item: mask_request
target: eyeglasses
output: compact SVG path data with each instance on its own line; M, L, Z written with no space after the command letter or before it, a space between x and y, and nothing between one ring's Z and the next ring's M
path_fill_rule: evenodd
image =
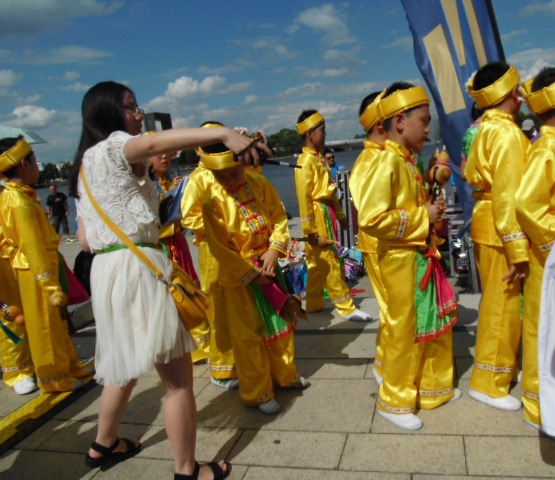
M140 115L144 115L145 113L144 109L138 107L135 107L127 105L123 105L123 107L122 108L136 115L138 114Z

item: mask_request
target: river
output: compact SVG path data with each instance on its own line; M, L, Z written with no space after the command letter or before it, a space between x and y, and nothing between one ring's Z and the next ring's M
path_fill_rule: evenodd
M266 165L264 168L264 173L278 191L288 213L295 217L299 217L299 212L296 195L294 173L294 169L281 166ZM341 165L347 170L351 170L361 150L354 150L353 151L335 152L335 160L337 164ZM75 226L76 211L74 198L70 198L68 201L70 209L70 228L71 234L75 234ZM421 153L427 161L430 158L439 144L434 145L426 145ZM48 188L42 188L37 191L42 204L46 210L46 199L50 192ZM281 159L279 161L295 164L297 160L294 157ZM68 195L68 189L67 185L60 185L57 190Z

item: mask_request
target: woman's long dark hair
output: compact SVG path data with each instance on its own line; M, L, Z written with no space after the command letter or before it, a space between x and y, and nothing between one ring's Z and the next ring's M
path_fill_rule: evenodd
M83 156L85 151L105 139L112 133L116 131L126 131L124 116L122 109L125 92L133 93L131 89L122 84L111 81L99 83L89 89L83 98L82 107L82 119L83 123L81 136L77 150L75 154L69 188L69 195L78 198L77 184Z

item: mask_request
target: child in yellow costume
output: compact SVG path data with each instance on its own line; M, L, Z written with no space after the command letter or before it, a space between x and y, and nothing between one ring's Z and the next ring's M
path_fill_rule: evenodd
M402 429L417 430L423 426L422 421L413 413L416 408L432 409L461 396L459 390L453 388L453 374L452 326L458 317L453 293L443 301L438 295L423 298L421 291L428 291L429 285L424 280L441 276L436 263L434 269L428 271L428 267L434 266L431 256L436 250L427 246L431 225L440 220L445 207L443 198L438 198L433 205L428 201L421 175L414 160L414 152L421 150L429 133L429 100L424 88L398 82L387 88L377 106L378 117L387 131L388 138L385 142L383 151L374 159L372 171L357 188L365 194L360 196L358 208L359 225L366 234L378 239L378 264L386 295L387 306L382 313L385 317L380 342L383 353L383 382L380 387L378 402L378 414ZM422 265L426 272L422 276Z
M518 410L522 402L510 395L511 382L518 372L517 356L521 338L521 298L522 280L528 275L528 240L517 220L515 195L524 171L525 155L530 143L515 121L522 102L519 91L520 75L514 67L502 62L493 62L482 67L470 80L468 88L478 107L485 110L482 123L470 148L464 174L469 184L476 189L473 195L477 202L473 209L471 233L474 242L477 263L482 287L474 366L470 382L469 397L493 407L505 410Z
M387 138L387 133L378 117L377 107L381 97L381 92L374 92L363 99L359 111L359 120L367 134L364 143L364 148L354 164L349 181L349 187L354 205L358 209L362 202L363 197L369 193L364 187L367 177L372 175L376 167L376 159L384 149L384 144ZM382 383L383 350L380 339L384 331L385 312L387 307L387 295L378 266L378 239L365 233L359 226L358 237L358 247L363 254L365 267L367 272L380 310L378 334L376 338L376 356L374 364L373 373L378 383Z
M218 282L219 265L215 257L210 253L205 234L202 207L203 203L212 184L216 181L211 170L205 167L202 161L203 150L199 149L197 153L201 158L198 167L190 173L181 204L182 216L182 226L194 232L195 236L194 243L199 247L199 258L200 278L202 290L209 296L209 307L206 311L210 326L209 339L209 359L211 384L225 388L238 388L239 384L237 370L235 365L226 316L226 309L222 286ZM209 122L201 126L205 128L223 126L216 122Z
M217 182L211 187L202 209L207 243L219 266L218 282L223 289L229 333L240 383L239 387L241 397L248 406L258 407L265 414L277 413L280 407L274 396L274 382L283 387L301 389L305 388L310 384L298 373L294 360L294 331L296 319L281 319L281 323L270 324L274 317L263 316L263 310L257 290L271 283L278 273L278 258L285 256L290 238L287 216L276 191L266 178L255 173L245 172L245 168L237 163L232 152L220 145L213 148L203 147L202 161L204 166L211 170Z
M7 326L23 341L15 343L2 332L0 332L0 364L2 368L2 377L7 386L12 387L17 394L29 394L37 389L34 374L34 369L30 352L25 326L11 321ZM12 268L12 262L17 249L9 245L4 236L0 225L0 279L0 298L8 305L14 305L21 308L21 303L17 279ZM2 315L0 311L0 321L2 321ZM0 197L2 189L0 186Z
M324 309L324 286L340 317L346 320L368 322L372 320L371 316L355 307L349 288L344 278L337 252L336 243L338 239L337 228L337 220L343 229L347 227L345 216L338 202L336 192L337 186L333 179L328 163L322 155L326 136L325 119L320 113L314 110L305 110L298 118L297 131L304 138L305 146L297 161L299 168L295 169L296 190L300 213L303 236L308 237L306 249L306 258L308 273L308 284L306 290L306 312L316 312Z
M46 393L71 391L83 386L86 378L93 372L80 361L68 331L68 323L62 318L60 308L67 304L67 297L62 290L59 279L58 236L50 224L34 190L30 185L38 181L39 171L35 156L31 147L25 140L12 138L0 140L0 172L7 178L6 189L0 197L0 221L7 243L17 249L13 261L13 267L17 280L26 321L27 336L39 388Z
M517 219L530 241L530 275L524 282L524 309L522 335L523 345L523 370L521 390L521 397L524 408L524 420L538 430L543 430L543 417L547 417L545 424L551 435L555 434L555 415L551 413L555 400L555 396L546 394L545 382L541 385L539 373L543 366L542 377L554 379L549 359L554 353L542 351L539 356L548 359L547 364L538 361L538 333L539 329L541 296L545 265L555 240L555 68L549 67L544 69L533 79L525 83L523 88L530 110L546 123L541 127L541 135L528 151L524 175L516 194L516 207ZM552 326L553 316L543 326L541 337L543 345L550 332L553 339Z

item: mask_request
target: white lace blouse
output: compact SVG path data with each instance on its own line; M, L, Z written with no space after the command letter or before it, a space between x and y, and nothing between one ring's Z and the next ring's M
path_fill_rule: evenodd
M138 179L133 173L129 162L124 155L123 146L132 136L125 132L119 131L113 133L105 140L100 142L86 151L83 158L83 165L90 190L106 214L135 242L157 243L159 236L159 222L158 215L159 199L155 185L147 175ZM98 214L91 202L83 185L82 178L79 178L78 189L80 199L76 202L78 215L84 222L88 244L94 252L111 246L124 244L119 238L106 224Z

